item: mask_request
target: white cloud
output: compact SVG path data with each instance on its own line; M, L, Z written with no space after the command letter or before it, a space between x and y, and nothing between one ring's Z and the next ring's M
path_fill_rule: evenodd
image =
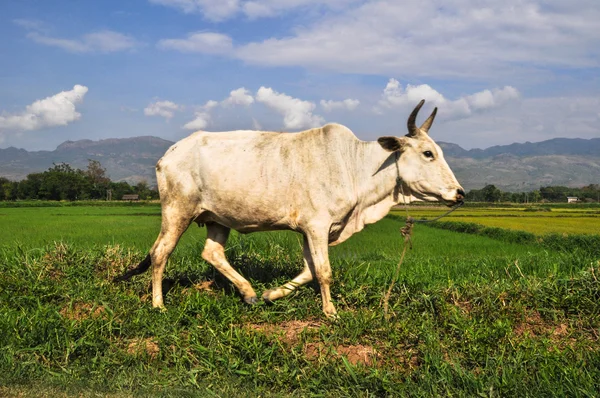
M256 97L256 101L264 104L284 116L284 127L287 129L298 129L314 127L318 126L324 123L324 119L320 116L312 114L315 107L315 103L294 98L285 94L276 92L272 89L261 86L257 92Z
M226 20L234 17L241 13L250 19L254 19L266 17L272 17L297 10L299 8L303 8L305 12L313 10L318 11L322 9L328 9L339 10L346 5L359 2L361 0L251 0L247 1L243 0L148 0L152 3L170 7L178 9L187 14L201 14L207 19L217 22Z
M229 106L238 105L249 106L254 102L254 98L250 94L248 90L243 87L233 90L232 90L229 97L222 101L222 105L227 107Z
M144 109L144 114L147 116L159 116L163 117L168 120L174 116L174 111L179 111L183 109L183 107L171 101L157 101L150 104Z
M600 67L600 2L589 0L547 3L540 0L507 0L502 2L450 0L441 6L435 0L408 0L401 2L379 1L361 2L342 11L314 18L314 22L293 27L292 33L246 44L236 49L235 56L251 64L271 66L296 66L348 73L391 75L400 72L408 76L460 77L464 78L483 77L503 80L516 74L533 74L541 68L564 67Z
M346 99L342 101L326 100L321 100L320 103L321 106L325 112L330 112L336 110L355 110L360 103L360 101L356 99Z
M318 11L321 9L332 9L338 11L343 7L359 1L357 0L253 0L249 1L245 1L242 6L242 10L247 17L251 19L255 19L265 17L272 17L283 14L288 12L295 11L299 8Z
M175 50L188 53L229 54L233 48L232 39L228 36L223 34L211 32L197 32L195 33L190 33L186 39L163 39L159 41L157 45L159 48Z
M560 137L575 138L598 138L598 125L600 125L600 97L549 97L547 98L525 98L518 102L509 102L505 106L492 109L488 112L482 113L474 113L468 118L442 121L435 131L436 140L456 143L465 148L487 148L494 145L504 145L516 142L537 142Z
M210 100L203 105L198 107L198 109L195 113L195 118L189 122L184 125L183 128L189 130L204 130L211 122L212 117L210 112L220 104L216 101Z
M449 118L457 118L466 117L477 111L482 111L501 106L511 101L519 98L519 94L518 90L510 86L506 86L501 89L485 90L453 100L447 99L440 93L427 84L423 84L415 86L408 84L404 90L399 81L391 78L383 91L382 97L375 108L376 113L381 113L384 108L388 109L401 107L414 106L423 98L429 105L438 106L442 117Z
M254 102L254 98L250 95L248 90L243 87L231 91L229 97L220 102L213 100L208 100L204 105L196 106L196 110L194 113L194 119L183 125L183 128L189 130L204 130L211 124L212 120L213 114L218 107L227 108L237 105L249 106Z
M19 26L28 30L44 31L48 28L47 27L45 23L39 20L35 19L26 19L22 18L24 19L14 19L13 22L14 23Z
M269 5L255 1L249 1L244 4L243 7L244 12L248 17L253 19L263 17L271 17L276 14L275 9L270 5Z
M70 52L77 53L108 53L128 50L138 46L138 42L132 37L116 32L108 30L103 30L84 35L81 39L71 39L57 38L46 35L36 31L31 32L27 34L28 38L40 44L57 47Z
M485 90L465 97L467 102L473 110L484 110L503 105L509 101L519 98L519 94L518 90L510 86L506 86L501 89Z
M230 91L230 95L220 102L212 100L207 101L204 105L198 107L194 115L194 119L184 125L183 128L190 130L201 130L205 129L212 124L213 118L213 114L220 114L235 106L240 105L249 108L256 102L260 103L284 116L283 124L285 129L299 129L318 126L324 123L324 119L320 116L312 114L315 108L315 103L298 99L282 93L279 93L270 88L260 87L255 97L250 94L250 91L243 87L240 88ZM262 126L258 120L250 113L253 128L257 130L261 130Z
M239 9L239 0L148 0L152 3L171 7L179 9L187 14L203 14L208 19L214 21L221 21L229 18L235 15Z
M210 114L206 112L195 112L195 118L191 121L185 124L182 128L189 130L203 130L209 125L211 118Z
M76 109L76 105L82 102L84 97L88 90L87 86L75 85L71 91L63 91L50 97L36 101L26 107L25 111L19 114L13 114L3 113L0 117L0 129L21 131L34 130L55 126L64 126L76 120L80 119L81 115Z
M201 108L206 110L210 110L218 106L219 104L218 102L213 100L210 100L206 102L205 105L201 106Z

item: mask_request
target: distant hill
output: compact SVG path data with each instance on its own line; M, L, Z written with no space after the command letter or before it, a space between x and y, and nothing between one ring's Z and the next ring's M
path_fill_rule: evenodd
M527 142L487 148L466 150L455 144L440 142L448 162L465 189L481 188L487 184L493 184L503 190L515 192L536 189L541 186L558 185L577 187L600 182L600 138L588 139L574 139L558 138L536 143ZM151 184L155 183L154 167L157 161L173 143L156 137L144 136L132 138L118 139L66 141L60 145L53 151L28 151L12 147L0 150L0 175L13 180L21 180L31 173L47 170L54 163L68 162L72 167L85 169L89 159L100 161L113 181L126 181L134 184L144 179Z
M488 184L493 184L502 190L516 192L536 189L541 186L556 185L578 187L594 183L600 183L600 138L588 139L575 139L558 138L535 143L530 142L491 147L486 149L476 149L466 150L457 145L448 143L439 143L443 149L448 162L463 186L468 190L475 188L480 188Z
M493 146L486 149L476 149L466 150L455 144L445 143L440 143L444 151L446 157L482 159L493 157L499 155L508 154L521 157L556 155L593 156L600 157L600 138L588 139L578 139L557 138L536 143L526 142L500 146Z
M144 179L152 184L155 180L154 167L157 161L174 142L151 136L143 136L131 138L117 139L67 141L61 144L53 151L34 151L30 152L12 147L5 149L0 149L0 175L13 180L21 180L28 174L47 170L54 163L67 163L76 168L86 169L89 159L97 160L107 169L107 173L113 181L126 181L134 184Z

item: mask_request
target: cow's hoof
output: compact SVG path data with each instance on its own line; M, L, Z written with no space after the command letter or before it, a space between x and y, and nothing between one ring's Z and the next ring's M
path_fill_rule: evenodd
M340 316L336 313L332 313L334 314L325 314L328 320L329 321L333 322L337 322L340 321Z
M256 296L251 296L253 297L245 297L244 300L246 304L252 305L257 304L258 300Z
M334 307L332 306L333 307L326 309L328 310L324 310L324 315L331 321L337 321L340 319L338 314Z
M159 298L161 299L155 299L152 304L153 308L161 312L165 312L166 310L166 308L162 299L162 297Z
M263 292L262 297L263 301L264 301L268 304L273 304L273 299L272 301L270 297L272 290L265 290L267 291Z

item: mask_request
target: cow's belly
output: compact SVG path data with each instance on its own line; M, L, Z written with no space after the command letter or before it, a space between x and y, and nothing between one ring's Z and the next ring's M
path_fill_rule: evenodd
M247 233L264 231L287 230L298 230L297 225L287 215L270 214L253 209L247 209L236 211L218 212L213 210L205 210L194 220L200 224L204 224L214 222L228 227L241 233Z

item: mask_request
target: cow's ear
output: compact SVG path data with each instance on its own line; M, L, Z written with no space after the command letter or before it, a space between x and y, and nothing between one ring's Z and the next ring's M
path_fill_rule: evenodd
M406 145L405 141L401 138L390 136L386 136L378 138L378 142L382 147L383 148L391 152L398 151L402 150L403 146Z

